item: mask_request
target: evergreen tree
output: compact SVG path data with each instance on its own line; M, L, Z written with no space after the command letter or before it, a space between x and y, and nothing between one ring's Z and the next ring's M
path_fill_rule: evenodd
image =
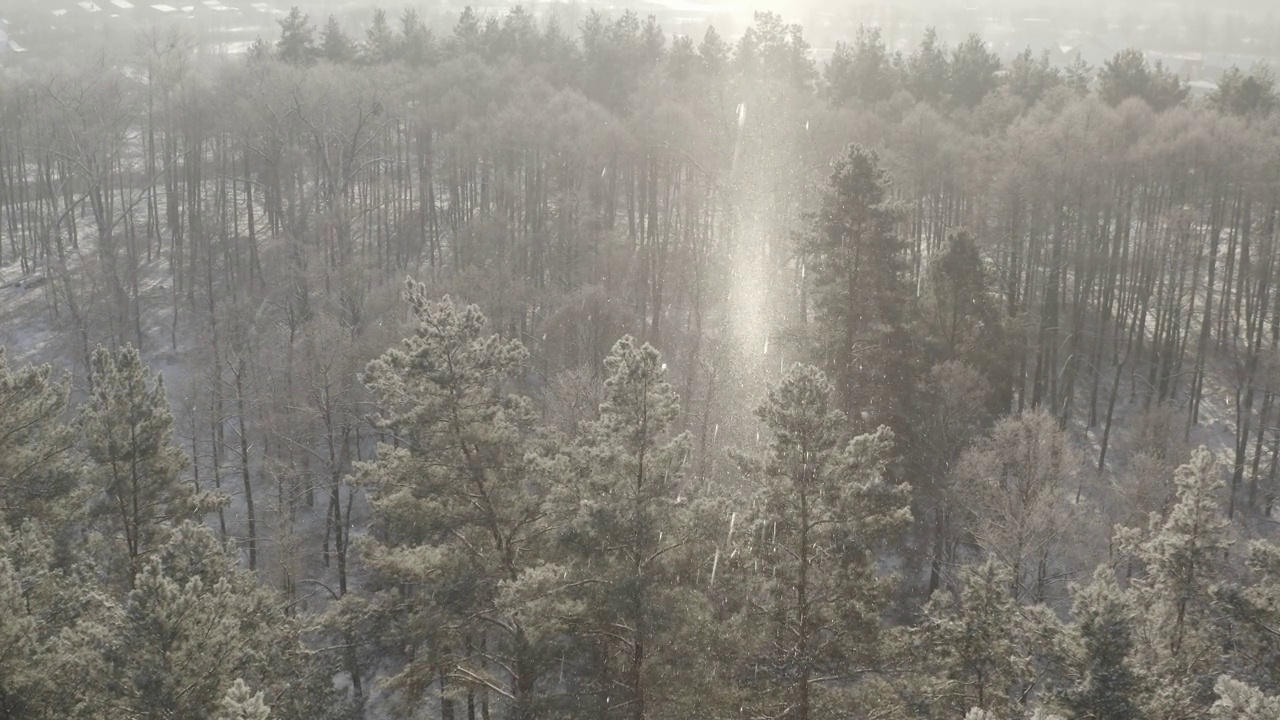
M579 48L573 37L564 30L557 15L553 15L547 19L540 43L540 55L547 68L548 77L553 86L558 88L572 85L577 77L580 66Z
M1144 97L1150 83L1150 71L1142 51L1130 48L1118 53L1111 59L1105 62L1099 74L1100 87L1099 92L1104 101L1115 106L1129 97Z
M641 57L646 65L653 65L659 62L664 56L666 39L661 27L654 15L647 15L640 37Z
M707 73L713 76L719 76L724 70L728 64L731 52L731 46L721 38L714 28L709 26L698 48L698 54Z
M832 375L842 410L853 418L859 412L876 424L883 422L893 427L903 409L914 374L904 326L910 292L904 282L905 263L904 244L894 232L898 211L890 197L890 178L874 151L853 145L837 160L817 214L812 217L810 234L801 246L814 272L818 354Z
M878 27L859 26L853 45L838 41L833 55L824 72L832 104L842 106L854 101L873 103L890 99L897 84L891 61Z
M781 16L771 12L755 12L753 25L749 29L750 37L744 36L741 48L752 60L748 64L744 55L744 69L798 88L807 88L818 75L808 52L811 45L804 39L802 26L784 23Z
M113 625L115 607L99 589L91 567L77 560L59 559L54 540L35 523L28 522L17 528L0 527L0 639L0 716L14 720L93 719L112 716L107 694L108 684L101 653Z
M434 59L434 40L430 31L423 23L413 8L406 8L401 17L401 33L398 56L411 67L420 68Z
M1134 611L1127 597L1117 584L1110 569L1100 567L1095 573L1091 584L1083 588L1076 588L1072 611L1075 621L1073 628L1079 643L1079 656L1075 659L1076 673L1074 684L1063 692L1063 703L1070 711L1069 718L1083 720L1138 720L1144 716L1140 710L1142 686L1141 677L1132 664Z
M339 24L335 16L330 15L321 34L320 46L319 50L320 56L331 63L340 64L348 62L354 58L355 48L352 41Z
M110 704L126 717L216 717L237 683L250 682L270 696L278 718L343 718L347 709L335 701L330 670L316 665L313 656L302 647L299 625L286 616L283 604L251 574L236 567L234 559L207 528L188 523L176 528L168 543L147 559L121 606L119 624L105 659L112 676Z
M777 692L774 710L798 720L829 716L839 703L832 701L828 678L847 682L849 668L865 672L882 668L885 662L880 616L887 603L892 581L879 573L875 555L903 532L910 523L909 487L887 483L883 472L892 447L892 435L885 427L844 444L845 418L833 405L831 385L817 368L797 364L770 394L757 413L772 434L769 456L760 475L758 531L765 540L758 550L763 578L763 621L771 625L772 657L768 658Z
M1280 698L1266 695L1256 688L1223 675L1216 681L1215 690L1218 698L1211 707L1208 716L1209 720L1272 720L1280 716Z
M294 6L285 18L277 21L281 28L281 35L276 44L278 56L281 61L294 65L311 65L319 55L315 43L315 30L306 14L302 13L298 7Z
M1005 81L1011 93L1024 100L1028 106L1036 105L1047 93L1063 84L1062 71L1050 64L1049 51L1045 50L1039 59L1035 58L1029 46L1010 63Z
M250 45L246 51L246 60L250 63L263 63L272 58L272 48L271 44L259 36Z
M1249 546L1247 565L1248 573L1237 582L1219 584L1212 592L1224 609L1226 618L1231 621L1226 627L1230 634L1227 668L1233 678L1257 685L1269 693L1280 693L1280 546L1266 540L1254 540Z
M448 41L450 54L457 56L465 55L469 53L478 54L482 51L481 36L482 31L479 17L471 6L466 6L460 16ZM378 17L376 11L374 27L378 27ZM385 27L385 12L382 16L382 23Z
M660 715L672 688L661 678L681 661L678 639L671 632L680 625L681 607L669 601L678 596L673 584L675 555L688 542L686 507L678 501L679 479L690 441L686 435L669 436L680 410L677 396L665 379L666 369L657 350L649 345L637 346L629 336L618 341L605 361L606 378L599 419L585 425L581 435L562 459L568 481L560 485L556 504L561 517L561 539L572 563L572 573L579 584L576 594L585 609L583 633L592 640L594 678L587 692L601 701L597 707L582 709L600 716L617 714L639 720Z
M1176 75L1165 69L1158 60L1154 67L1149 66L1142 52L1131 48L1120 52L1105 63L1099 73L1099 93L1103 100L1112 105L1116 105L1131 97L1141 98L1154 110L1161 111L1181 103L1189 92L1189 87L1183 84Z
M940 590L924 609L924 620L917 631L917 652L923 668L932 674L923 687L917 686L914 692L942 717L955 716L970 710L979 710L992 720L1010 720L1022 717L1022 699L1033 696L1036 686L1045 677L1044 669L1060 641L1052 630L1056 623L1051 614L1041 608L1021 608L1008 591L1014 578L1002 564L990 560L978 566L967 567L961 572L959 596Z
M954 360L936 364L922 380L903 459L910 471L915 493L915 513L920 517L931 516L928 596L932 595L941 585L945 568L950 565L964 524L963 503L967 485L956 481L956 469L963 455L989 428L992 418L990 385L977 370L963 362Z
M998 57L986 47L986 43L976 34L972 34L953 50L949 76L952 100L961 106L973 108L998 86L997 74L1002 67Z
M937 105L947 90L951 69L948 61L946 45L938 40L936 27L928 26L917 49L909 57L906 64L906 86L917 100Z
M673 38L671 50L668 56L668 73L673 80L681 81L689 77L698 64L698 57L691 38L686 35L678 35Z
M67 404L68 386L53 380L50 366L15 368L8 367L4 350L0 347L0 509L5 527L16 529L23 520L32 519L54 526L67 522L79 499L74 497L81 463L72 451L75 441L74 433L62 419Z
M390 63L397 55L397 42L388 20L386 11L380 8L375 8L372 25L366 30L366 39L361 49L361 54L365 63L378 65Z
M976 368L983 374L994 390L992 410L999 412L1007 410L1011 396L1011 354L999 307L991 291L992 283L976 241L969 233L961 231L950 236L940 252L931 259L927 272L921 317L925 321L929 339L937 345L937 355L940 361L960 360Z
M1169 514L1137 549L1137 556L1145 567L1145 575L1135 580L1136 601L1144 608L1138 644L1139 662L1153 674L1158 687L1148 701L1146 711L1151 717L1204 716L1213 700L1213 690L1222 651L1222 639L1219 633L1223 610L1215 598L1214 588L1223 576L1223 566L1230 543L1226 533L1229 524L1216 499L1224 484L1211 451L1202 447L1193 452L1190 461L1175 473L1177 500Z
M255 694L242 679L237 678L222 699L219 713L215 720L270 720L271 714L261 692Z
M534 16L522 6L517 6L510 9L502 18L498 52L500 57L513 57L519 59L521 63L530 66L536 65L540 61L541 53L540 43L541 39Z
M1280 99L1277 95L1274 76L1269 67L1264 64L1253 67L1246 75L1234 64L1218 81L1217 86L1210 96L1210 100L1220 111L1241 116L1252 116L1267 115L1280 104Z
M1070 89L1079 97L1085 97L1088 93L1093 74L1093 69L1078 52L1075 59L1063 69L1063 77L1065 86Z
M94 512L110 538L123 544L123 559L130 584L142 567L147 556L163 543L167 527L193 517L213 504L213 497L197 494L181 478L189 463L184 453L172 444L173 422L162 376L151 374L134 348L127 346L116 353L101 347L92 356L90 399L80 408L79 422L84 432L90 461L90 485L98 494L94 501Z
M365 557L391 610L405 627L431 627L431 632L398 637L398 644L435 642L411 656L390 683L415 698L437 680L457 682L479 689L491 688L509 699L509 716L523 720L542 714L547 699L538 695L538 680L554 666L560 627L574 612L563 603L565 571L546 563L543 545L549 531L544 488L532 482L529 465L537 448L532 407L526 399L500 392L522 377L528 353L520 343L487 333L487 321L478 307L431 300L425 285L409 280L405 294L418 322L414 334L404 340L404 349L390 350L369 364L363 378L383 407L376 426L396 439L396 446L380 445L377 460L360 468L361 481L372 489L382 541L370 544Z

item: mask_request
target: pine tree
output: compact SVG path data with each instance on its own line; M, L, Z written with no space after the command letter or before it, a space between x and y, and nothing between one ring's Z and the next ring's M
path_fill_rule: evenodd
M1223 643L1218 631L1224 610L1216 600L1214 588L1223 576L1225 559L1230 543L1226 533L1229 525L1216 499L1224 484L1212 453L1203 446L1192 453L1190 461L1175 472L1177 500L1167 519L1156 527L1135 553L1145 567L1145 575L1135 580L1136 600L1144 610L1137 647L1139 663L1150 671L1159 688L1151 696L1145 712L1152 717L1204 716L1213 700L1212 688L1218 672Z
M730 45L715 31L714 27L709 26L698 48L698 54L705 70L711 76L718 77L728 65L730 54Z
M778 688L777 708L792 708L786 715L801 720L827 716L834 710L825 678L846 682L850 676L880 668L884 661L880 614L887 604L892 580L878 573L875 554L903 532L910 523L909 487L886 483L883 471L892 447L892 436L886 427L843 443L847 426L843 413L833 408L831 385L817 368L797 364L770 394L757 413L773 436L760 478L758 532L764 538L758 550L762 574L767 578L761 591L775 649L770 659Z
M149 372L135 349L127 346L115 353L101 347L93 353L91 372L92 392L77 418L84 433L92 466L89 471L91 487L99 494L94 501L94 511L111 539L122 543L128 579L132 582L150 553L163 542L167 526L195 516L214 501L207 495L196 496L192 487L181 480L189 462L183 452L172 444L173 422L162 377Z
M270 590L259 585L253 574L237 568L233 557L207 527L187 523L175 529L168 542L146 560L131 591L123 598L119 623L104 661L112 674L112 706L125 717L216 717L236 683L250 682L272 700L273 716L294 720L343 717L347 709L333 697L332 670L319 665L301 643L301 627L285 614L285 604Z
M968 38L954 49L949 74L952 100L962 107L974 107L998 86L997 74L1001 68L1000 60L994 53L987 49L985 42L977 34L971 34Z
M831 373L842 409L851 417L863 413L892 427L905 403L914 370L904 330L910 292L904 283L904 245L894 232L898 213L890 197L890 180L875 151L851 145L843 156L838 159L803 250L814 269L817 316L818 353Z
M947 89L947 84L950 71L946 45L939 41L935 26L927 27L918 47L906 61L907 72L906 87L918 101L936 104L942 99Z
M401 36L399 40L397 55L412 68L420 68L431 60L434 52L434 40L430 31L423 23L414 8L406 8L401 17Z
M1103 567L1096 571L1091 584L1083 588L1076 588L1072 612L1075 619L1074 630L1079 640L1080 654L1076 660L1076 682L1063 692L1063 704L1071 710L1070 718L1082 720L1138 720L1144 716L1140 709L1142 682L1132 663L1134 609L1116 582L1110 569Z
M958 232L949 237L941 252L929 261L921 314L926 324L929 341L935 346L939 361L960 360L979 370L994 389L991 410L998 413L1006 412L1012 398L1011 368L1012 364L1012 348L995 298L991 292L992 284L976 241L968 232Z
M385 10L375 7L372 25L366 31L366 39L361 48L361 54L365 63L370 64L388 64L397 56L397 43Z
M853 45L837 42L834 53L824 72L832 105L841 106L856 101L867 103L881 102L890 99L896 87L896 77L879 28L860 26Z
M305 66L314 63L318 54L315 42L315 30L306 14L302 13L298 7L294 6L285 18L277 21L281 28L281 35L276 44L279 59L288 64Z
M0 347L0 509L5 527L16 528L24 519L34 519L54 527L67 522L78 500L73 497L79 478L80 463L72 450L75 443L74 432L62 419L67 403L68 389L66 384L54 382L50 366L11 369L7 364L4 349Z
M381 542L369 544L365 558L399 622L432 629L421 637L397 638L402 648L406 642L425 644L390 682L413 698L437 681L455 682L508 697L510 717L523 719L538 716L546 699L537 694L538 680L552 668L559 629L573 611L562 605L565 572L544 562L548 523L544 508L546 489L532 483L530 463L538 448L531 405L525 398L501 392L521 378L528 353L520 343L487 333L487 321L478 307L431 300L425 285L409 280L405 294L419 324L402 349L390 350L369 364L363 378L383 408L376 427L396 439L396 446L380 445L377 460L360 468L360 480L372 490Z
M1159 60L1154 66L1148 65L1144 54L1139 50L1130 48L1117 53L1113 58L1105 62L1098 75L1100 85L1099 93L1103 100L1114 106L1133 96L1144 100L1153 110L1162 111L1179 104L1188 96L1189 88L1175 74L1165 68Z
M561 539L581 588L577 594L586 609L584 632L594 643L594 683L590 694L604 700L599 707L582 712L627 716L639 720L659 714L666 698L656 691L669 688L659 681L664 666L678 666L680 659L671 630L679 625L680 606L668 602L673 596L673 555L686 544L685 508L677 500L681 470L688 451L688 436L669 436L680 410L677 396L665 379L666 369L657 350L647 344L639 347L629 335L618 341L605 361L606 377L599 419L587 425L561 461L569 480L559 487L555 504L562 517Z
M1010 63L1005 82L1011 93L1025 101L1028 106L1033 106L1045 97L1047 93L1063 84L1063 71L1051 64L1048 49L1037 59L1029 46Z
M1091 80L1093 76L1093 67L1083 59L1081 54L1077 53L1075 59L1063 69L1063 73L1065 86L1074 92L1077 97L1085 97L1088 93Z
M1253 67L1247 74L1234 65L1218 80L1217 86L1208 98L1220 111L1246 117L1253 116L1265 116L1280 103L1280 98L1277 94L1274 74L1266 64Z
M56 720L60 718L89 720L110 715L107 678L101 654L115 617L115 606L97 587L98 581L91 567L77 559L59 558L53 539L36 524L29 521L17 529L0 528L0 642L0 716L14 720Z
M1272 720L1280 716L1280 697L1268 696L1251 686L1223 675L1216 681L1215 690L1218 698L1210 708L1208 715L1209 720Z
M247 684L241 679L237 678L222 699L219 713L216 720L270 720L271 714L261 692L253 693Z
M902 459L909 469L914 491L915 511L922 517L931 516L930 569L928 591L930 596L941 586L945 566L949 565L958 540L958 531L964 527L963 498L969 488L963 482L956 482L956 469L965 453L989 428L991 421L991 386L977 370L960 361L948 361L934 365L922 381Z
M939 590L924 609L924 620L916 632L916 650L922 667L932 678L914 692L944 716L954 716L972 709L987 713L992 720L1010 720L1022 716L1022 698L1031 697L1060 641L1052 630L1057 621L1043 608L1021 608L1007 591L1013 578L1006 567L990 559L981 565L962 570L958 597Z
M330 15L322 32L319 51L320 55L329 62L339 64L348 62L354 57L355 49L353 42L344 31L335 16Z

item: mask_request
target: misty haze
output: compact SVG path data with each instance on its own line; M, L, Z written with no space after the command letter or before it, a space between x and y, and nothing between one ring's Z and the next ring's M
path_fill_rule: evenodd
M1280 720L1280 89L1280 6L1265 0L619 0L484 5L267 0L0 0L0 720Z

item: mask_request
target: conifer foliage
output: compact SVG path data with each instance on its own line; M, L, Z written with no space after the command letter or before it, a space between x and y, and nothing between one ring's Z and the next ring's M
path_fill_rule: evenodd
M568 447L562 461L567 480L560 484L556 496L560 542L572 575L580 583L573 594L584 607L580 626L595 657L587 681L598 712L638 719L664 713L674 699L673 687L680 687L673 669L689 660L680 656L678 633L685 612L677 602L679 559L690 547L689 510L681 495L682 470L688 453L689 437L672 433L680 411L678 396L666 380L666 366L657 350L628 336L619 340L603 363L606 373L598 419L586 425L579 439Z
M73 508L67 507L68 495L77 487L79 467L72 454L76 436L61 420L68 398L68 386L55 381L50 366L15 368L9 367L4 349L0 346L0 511L7 526L15 527L25 519L37 519L47 522L65 520L64 514Z
M886 669L889 653L880 632L878 609L885 606L893 579L879 573L875 554L900 536L910 524L909 486L888 483L884 468L893 451L892 433L886 428L848 440L844 414L835 408L834 390L820 369L796 364L756 411L772 436L758 481L761 582L760 618L772 640L762 659L769 672L774 711L791 708L785 715L803 720L827 716L845 701L850 685L857 686L861 676Z
M190 461L173 442L173 419L161 375L151 373L132 346L116 351L100 348L92 356L91 380L93 388L89 400L81 408L79 417L92 466L90 482L99 495L94 499L94 511L108 539L123 544L126 575L131 585L149 556L162 542L169 525L194 517L211 498L196 496L191 485L183 482L182 475Z
M842 411L854 418L870 408L886 408L885 420L897 419L886 409L903 406L911 361L902 333L908 288L904 285L905 246L894 230L898 212L891 197L891 180L875 150L853 145L837 159L804 249L816 274L818 351L832 374Z
M363 377L384 410L375 423L395 443L380 445L378 459L360 469L361 479L374 495L381 541L370 543L366 560L388 592L397 594L390 613L422 632L405 639L424 643L394 679L393 686L415 695L435 682L459 684L507 699L514 718L535 717L540 710L539 683L551 667L557 624L564 612L555 602L561 593L564 573L546 564L542 546L548 541L546 490L531 484L530 463L537 448L530 403L524 398L502 392L521 378L527 354L519 342L490 333L480 308L431 299L425 286L409 280L405 293L417 325L400 349L390 350L369 365Z

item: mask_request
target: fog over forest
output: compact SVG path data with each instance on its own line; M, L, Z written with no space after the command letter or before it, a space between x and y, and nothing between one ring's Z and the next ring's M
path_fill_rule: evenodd
M655 0L626 6L580 1L486 6L225 0L6 0L0 7L0 720L668 720L1280 720L1280 305L1280 12L1260 0L1137 2Z

